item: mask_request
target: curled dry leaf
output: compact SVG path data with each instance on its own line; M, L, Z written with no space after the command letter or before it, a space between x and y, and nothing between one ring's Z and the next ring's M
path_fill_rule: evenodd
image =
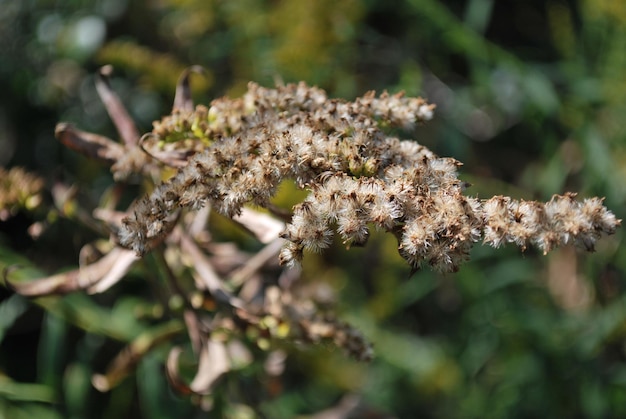
M189 387L194 393L203 394L209 394L217 381L221 376L230 370L230 363L225 345L221 342L212 339L208 339L205 346L200 354L198 371Z
M123 157L124 151L123 146L104 136L83 131L78 129L67 123L58 123L55 129L55 136L63 145L84 155L90 158L104 162L108 164L113 164Z
M57 294L64 294L79 290L87 289L92 293L103 292L119 281L128 271L134 262L140 259L132 251L119 247L115 247L106 255L95 262L77 269L28 282L13 282L6 278L6 282L19 294L30 297L36 297Z
M193 103L191 95L190 82L190 77L192 73L206 75L207 73L205 69L201 66L196 65L188 68L181 74L177 84L175 97L173 106L173 110L193 111Z
M101 279L91 286L86 290L91 294L101 293L106 291L122 279L130 269L132 265L140 259L132 252L128 252L127 249L116 247L110 252L116 254L117 258L108 271Z
M224 343L210 338L205 340L199 358L198 371L190 384L186 384L184 379L180 375L178 367L178 360L182 352L181 347L173 347L169 354L166 365L166 370L168 379L173 387L183 394L187 394L192 393L205 395L210 394L216 383L220 377L231 369L230 362L227 349Z

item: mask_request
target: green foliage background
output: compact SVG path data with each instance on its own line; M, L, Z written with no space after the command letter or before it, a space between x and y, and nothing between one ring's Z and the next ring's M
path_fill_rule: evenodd
M115 132L94 90L93 75L99 66L111 63L117 68L112 84L144 131L170 108L178 75L187 65L200 64L209 70L208 78L193 78L196 101L207 103L216 96L241 94L250 79L265 85L304 80L348 100L371 89L422 95L438 105L435 121L409 135L439 153L465 162L461 177L474 185L467 192L482 197L503 194L519 198L547 200L552 194L576 190L580 197L606 196L605 204L621 218L626 218L626 2L610 0L338 0L328 1L178 0L0 1L0 165L24 166L48 179L75 183L95 202L112 181L109 172L55 142L53 125L63 119L91 132L113 136ZM398 417L468 418L581 417L626 417L626 251L621 230L616 236L601 241L595 254L582 254L566 248L545 256L531 250L476 248L470 261L457 274L440 276L425 270L410 277L391 237L376 237L365 249L340 250L308 258L304 274L313 283L329 284L338 292L338 311L374 342L377 357L371 364L359 364L325 348L293 352L281 383L258 383L251 372L241 372L249 391L236 403L217 402L214 417L254 417L285 418L317 412L336 404L345 393L361 394L368 410ZM90 386L90 374L101 370L123 344L149 328L136 316L138 308L152 305L142 277L133 277L101 296L72 295L28 301L3 289L0 307L0 418L201 417L186 398L169 391L161 368L165 352L155 351L141 361L136 374L106 395ZM23 213L0 224L0 264L27 266L19 274L30 278L77 265L79 248L95 238L72 220L55 220L43 237L33 242L26 233L27 225L40 215Z

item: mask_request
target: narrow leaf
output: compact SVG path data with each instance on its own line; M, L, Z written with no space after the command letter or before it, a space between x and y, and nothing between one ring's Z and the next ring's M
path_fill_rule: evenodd
M115 142L107 137L79 130L67 123L58 123L55 129L55 136L63 145L80 153L90 158L102 161L108 164L112 164L118 161L124 153L124 148L120 144Z
M115 94L110 86L108 78L112 72L112 66L108 65L101 68L96 79L96 88L101 99L112 121L116 127L125 145L136 145L140 137L140 135L133 121L126 110L124 106L116 94Z
M184 70L178 81L176 91L173 107L174 110L178 110L193 111L193 103L191 95L190 82L190 75L194 73L206 75L206 70L200 66L192 66Z
M122 278L128 271L133 263L139 259L132 251L119 247L115 247L106 255L94 263L66 272L27 282L12 282L7 277L9 272L5 271L5 279L8 285L18 293L25 296L34 297L57 294L66 294L75 291L89 288L92 293L103 292ZM104 280L103 284L98 283Z

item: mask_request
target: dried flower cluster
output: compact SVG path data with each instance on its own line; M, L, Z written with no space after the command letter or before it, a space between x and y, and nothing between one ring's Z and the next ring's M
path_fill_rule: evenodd
M309 291L299 290L299 269L286 270L276 264L283 241L278 235L287 228L283 220L231 202L233 220L266 246L256 254L248 254L231 243L215 243L206 228L210 213L208 205L202 211L174 214L164 230L150 242L152 257L159 261L163 271L148 274L165 278L167 290L159 290L156 294L170 294L169 305L178 300L179 311L169 312L154 329L141 334L113 359L105 373L92 376L92 384L101 391L108 391L134 370L139 359L156 347L170 343L170 351L166 367L167 375L173 387L185 394L209 395L225 372L241 369L252 362L252 351L246 347L251 344L267 352L266 374L278 377L284 368L285 346L330 344L339 348L356 359L364 361L372 359L372 347L356 329L339 319ZM142 137L108 82L110 68L104 67L97 78L98 92L121 137L121 143L97 134L85 132L65 123L57 124L56 135L63 144L91 158L107 164L119 183L112 186L113 192L94 210L84 209L77 199L78 189L57 183L50 190L57 215L71 218L108 237L125 226L120 221L137 210L132 207L125 212L111 210L119 205L120 191L127 182L141 178L147 186L158 181L169 169L162 166L187 167L191 156L199 156L214 145L224 144L229 133L242 132L251 118L256 119L254 100L247 105L242 101L217 100L211 108L192 106L189 90L189 74L198 69L190 68L179 80L173 113L155 124L154 132ZM69 293L81 290L91 294L106 292L142 261L135 251L102 240L83 247L78 268L31 281L15 281L7 277L13 269L4 270L5 280L17 293L31 297ZM193 351L198 363L196 376L188 384L179 372L178 359L181 352ZM219 158L225 161L240 159L235 146L221 151L232 155ZM324 92L317 90L317 106L310 102L291 106L306 107L321 106ZM310 88L303 86L286 88L283 97L290 97L292 91L309 92ZM244 169L242 162L233 165L230 177L233 184L237 182L237 168ZM186 332L189 343L179 346L171 345L172 340L180 341ZM160 281L150 281L149 287L161 287ZM275 92L251 86L261 92Z
M301 83L269 89L251 83L242 100L218 99L211 106L177 112L156 124L151 136L163 144L185 140L205 144L176 175L139 202L119 232L120 243L142 255L151 248L151 242L167 233L177 211L184 207L199 208L206 205L230 217L236 216L247 203L267 208L278 186L286 179L293 179L299 187L309 189L309 196L294 208L291 220L281 237L288 240L280 255L281 263L292 264L301 260L304 250L318 251L330 246L335 229L346 245L366 243L371 225L392 233L398 237L400 254L415 268L425 264L439 271L456 271L467 257L473 244L481 240L495 247L512 242L523 248L532 243L545 252L559 245L575 243L590 251L601 234L612 234L620 221L595 198L579 203L573 199L574 195L556 196L546 204L497 197L484 201L463 195L464 183L457 178L458 161L450 158L440 158L413 140L401 140L384 132L389 125L409 129L432 118L434 107L421 99L385 94L377 97L371 92L351 102L328 98L322 90Z
M79 268L34 281L6 282L23 295L34 297L82 290L97 294L112 288L149 251L162 269L146 276L162 276L173 301L179 301L179 311L173 311L153 329L138 336L113 360L105 373L92 376L93 385L105 392L136 368L137 360L156 347L188 335L186 346L171 345L165 371L173 387L185 394L209 395L224 374L253 361L249 343L267 352L266 375L278 376L284 367L285 345L332 343L360 361L372 359L372 347L355 328L336 318L312 293L299 288L299 269L285 269L277 265L297 265L305 251L320 251L329 247L336 233L347 246L366 244L372 227L391 233L397 238L399 251L414 269L426 264L439 271L456 271L474 244L480 240L495 247L511 242L523 248L531 244L546 252L557 246L572 243L590 251L601 234L612 234L620 223L598 198L575 201L573 193L555 197L547 203L514 200L500 195L484 201L464 195L465 184L456 176L460 163L451 158L440 158L413 140L402 140L387 133L388 128L410 129L432 118L434 106L419 98L369 93L351 102L328 98L324 91L301 83L269 89L253 84L241 99L217 99L209 106L193 106L189 91L189 75L196 67L184 72L178 85L172 113L154 124L154 130L142 137L108 82L109 67L102 70L97 81L97 89L120 135L122 143L63 124L57 125L57 138L68 147L109 165L120 189L127 181L141 178L153 190L124 212L115 211L120 193L111 193L111 200L92 211L82 209L75 197L76 189L57 184L51 191L60 216L72 216L100 233L117 238L103 246L84 246ZM212 209L232 218L265 245L257 254L248 254L230 243L215 243L206 226ZM38 195L43 183L16 169L2 175L8 187L0 191L0 208L8 209ZM286 213L271 202L282 182L292 181L309 195ZM192 350L198 363L196 376L188 384L179 372L178 357L185 350ZM170 169L177 168L177 173L166 182L153 187ZM256 210L253 206L269 209L270 215ZM69 214L65 206L78 208ZM160 280L148 285L163 286Z

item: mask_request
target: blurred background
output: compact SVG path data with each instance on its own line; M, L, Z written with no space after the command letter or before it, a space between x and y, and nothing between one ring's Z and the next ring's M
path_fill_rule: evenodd
M249 80L265 85L303 80L327 90L330 96L352 99L372 89L420 95L437 105L435 120L401 136L417 140L438 154L462 160L461 178L472 184L466 193L484 198L500 194L520 199L549 200L554 193L579 192L579 198L601 196L619 219L626 216L626 2L611 0L315 0L118 0L24 1L0 0L0 167L24 167L51 184L57 180L76 185L94 203L112 182L109 171L59 144L54 137L54 125L61 120L115 139L117 134L94 88L94 74L105 63L115 66L112 84L143 133L171 109L177 78L188 65L202 64L209 74L192 79L195 102L208 104L213 97L242 95ZM600 242L592 255L566 247L545 256L532 249L475 247L471 259L458 273L443 276L424 270L411 276L391 237L375 236L365 248L311 256L305 263L305 276L330 285L337 294L337 311L373 341L377 357L369 364L361 364L328 347L291 353L281 383L257 383L250 374L247 390L255 405L218 403L211 417L253 417L286 418L311 414L360 399L360 417L489 418L559 417L578 418L626 417L626 253L622 231ZM89 382L92 372L101 371L121 344L134 336L136 324L128 318L142 283L138 279L95 298L78 295L42 299L34 303L3 289L0 294L0 418L203 417L186 398L169 391L162 369L165 352L155 351L141 360L136 374L111 392L101 395ZM27 228L46 214L20 210L0 223L0 265L26 265L33 276L76 266L81 247L96 237L77 222L46 219L50 227L35 241Z

